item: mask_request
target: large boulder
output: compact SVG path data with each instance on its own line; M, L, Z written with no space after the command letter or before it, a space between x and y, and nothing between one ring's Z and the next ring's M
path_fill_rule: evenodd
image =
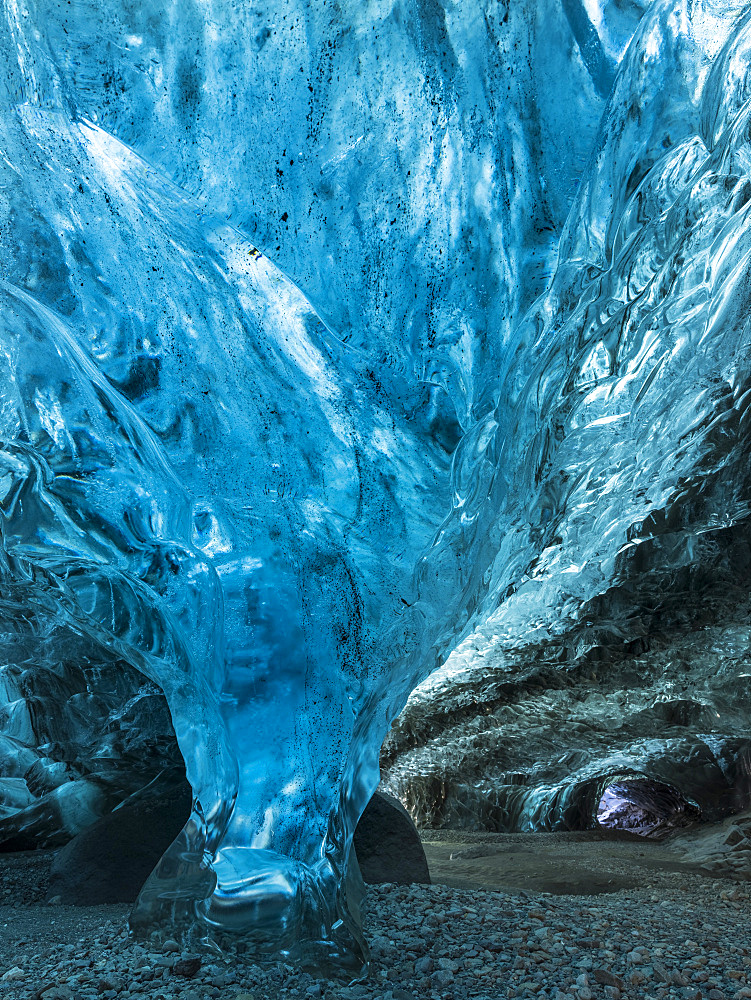
M374 884L387 882L404 884L415 883L430 883L428 864L418 833L410 815L398 800L392 796L376 792L366 808L355 832L354 845L363 879L366 883Z
M182 780L159 780L127 800L112 812L99 819L73 838L57 853L51 869L47 900L58 897L61 903L73 905L87 905L134 902L143 884L160 858L187 821L191 810L191 790L183 776Z

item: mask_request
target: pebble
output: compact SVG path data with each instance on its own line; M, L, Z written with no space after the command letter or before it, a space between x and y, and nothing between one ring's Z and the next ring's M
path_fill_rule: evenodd
M365 931L372 948L370 979L357 985L316 978L280 963L257 966L240 942L222 955L186 951L175 939L145 945L130 938L121 923L100 917L74 943L58 944L29 936L21 942L0 936L0 1000L214 1000L532 1000L627 1000L751 1000L751 935L738 909L749 907L749 883L729 889L727 884L701 878L661 890L657 900L653 890L628 890L588 897L454 889L443 886L369 886L363 911Z

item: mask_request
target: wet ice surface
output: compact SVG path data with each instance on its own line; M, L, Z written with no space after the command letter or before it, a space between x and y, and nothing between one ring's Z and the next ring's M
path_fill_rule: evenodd
M292 0L240 10L226 3L160 5L90 2L64 10L39 2L3 7L2 209L2 347L3 671L2 814L5 831L43 839L80 826L162 769L174 730L196 798L192 818L145 888L131 920L144 935L243 933L257 953L359 971L363 964L356 885L345 878L350 835L378 779L378 752L389 724L418 682L469 633L513 647L567 635L573 619L629 638L645 577L659 590L681 589L686 573L714 572L747 519L749 166L746 60L749 22L738 3L567 3L515 4L484 17L473 5L369 4L339 16ZM734 720L722 740L703 739L707 775L745 760ZM601 750L637 766L645 754L635 745ZM738 586L743 565L725 574Z

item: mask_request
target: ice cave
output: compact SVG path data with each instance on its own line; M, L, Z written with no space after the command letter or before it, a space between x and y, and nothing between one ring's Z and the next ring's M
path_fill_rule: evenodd
M718 824L751 808L751 4L739 0L2 0L0 163L0 853L56 849L155 789L190 787L184 824L144 882L128 920L133 939L221 950L240 938L255 957L356 980L368 970L354 832L377 787L403 804L420 831L515 833L602 831L661 841L688 827Z

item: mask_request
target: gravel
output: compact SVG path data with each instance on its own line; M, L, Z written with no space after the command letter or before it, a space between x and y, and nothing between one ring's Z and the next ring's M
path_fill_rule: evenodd
M220 956L183 952L177 942L167 942L157 950L129 938L124 928L128 907L74 908L14 900L0 909L0 1000L276 1000L281 997L296 1000L490 1000L531 997L541 1000L594 1000L600 998L723 1000L751 998L751 935L747 920L750 884L690 877L671 887L631 890L592 896L469 890L442 886L370 886L364 910L364 923L372 954L371 976L366 983L347 985L316 979L282 964L260 967L237 951ZM28 892L38 895L37 886L27 885Z

